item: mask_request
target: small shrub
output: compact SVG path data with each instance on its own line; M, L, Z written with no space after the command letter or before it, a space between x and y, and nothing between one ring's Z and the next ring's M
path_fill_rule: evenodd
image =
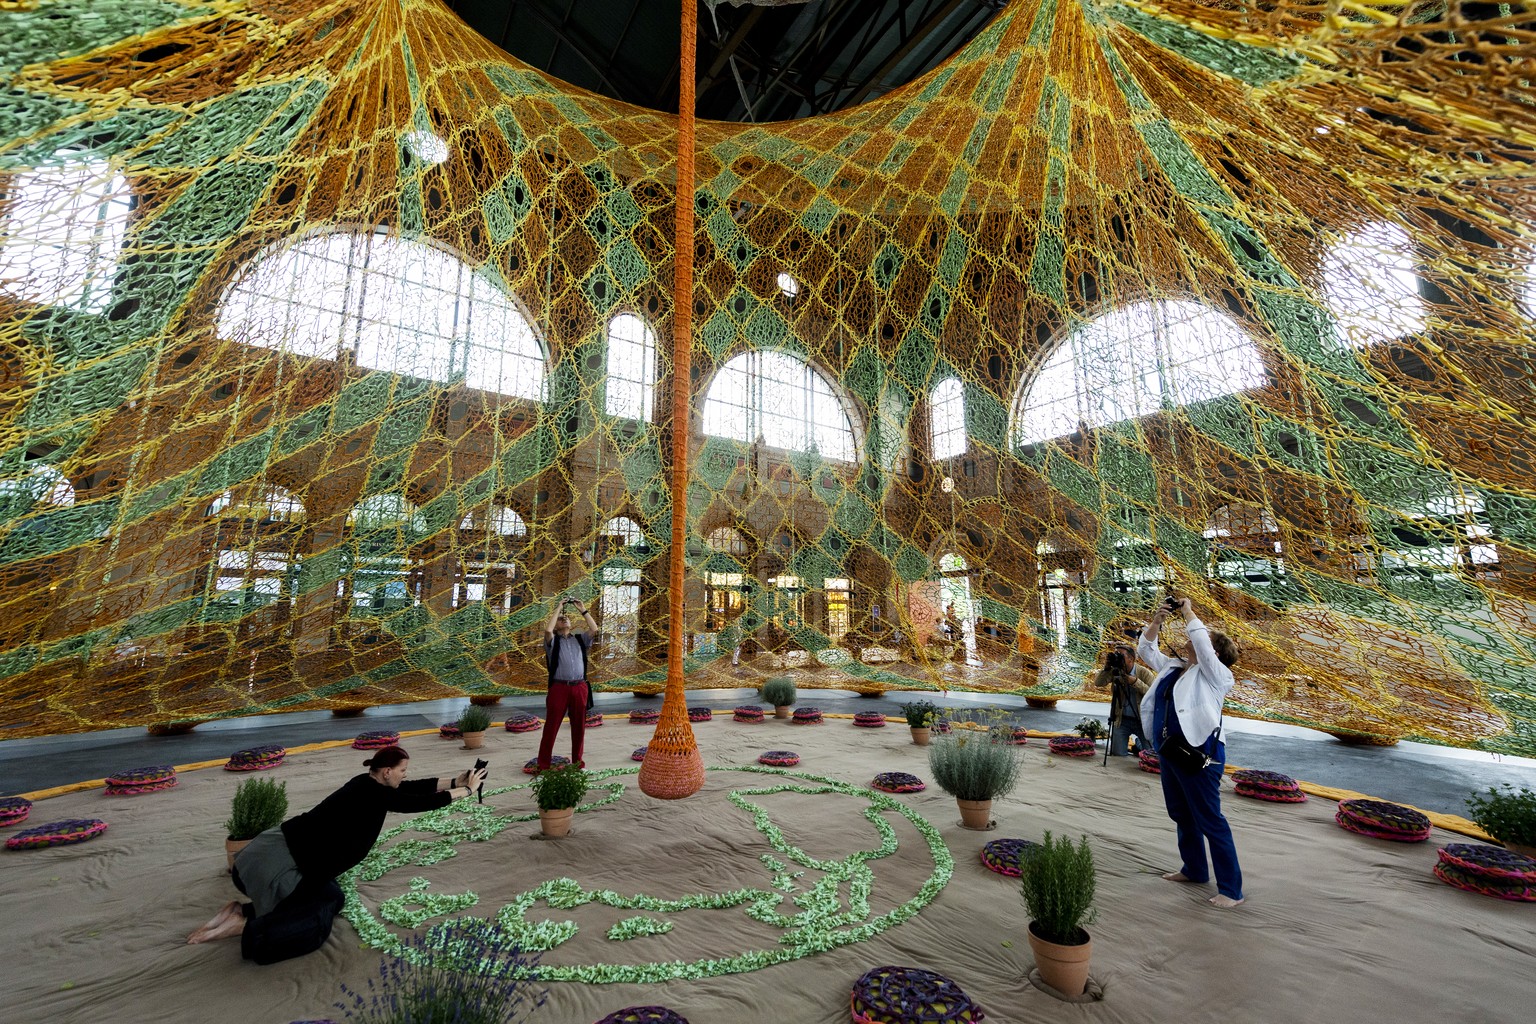
M590 786L586 770L572 765L545 770L537 775L532 784L539 810L557 810L577 807Z
M1482 829L1500 842L1526 846L1536 846L1536 793L1525 786L1516 791L1511 784L1496 788L1490 788L1486 794L1473 795L1467 802L1471 818Z
M1065 945L1080 944L1088 939L1083 927L1095 919L1096 870L1086 836L1075 847L1068 838L1053 839L1052 832L1046 831L1041 845L1021 855L1021 898L1038 936L1047 941Z
M1108 727L1095 718L1084 718L1075 726L1075 730L1081 737L1097 740L1107 738L1109 734Z
M786 676L768 678L761 688L761 696L764 702L775 707L785 707L795 703L797 694L796 687L792 679Z
M916 728L930 728L933 721L939 714L941 709L935 704L925 699L899 705L905 716L909 727Z
M936 738L929 751L930 769L937 785L957 799L977 801L993 800L1012 791L1016 786L1021 768L1017 747L993 737L990 733L962 730Z
M472 704L465 707L458 720L459 727L462 733L483 732L490 726L490 714L481 707Z
M238 787L232 799L231 814L225 825L228 838L234 841L251 840L261 833L282 823L287 814L288 806L286 783L262 778L247 778Z
M369 978L365 994L341 985L343 995L352 1001L335 1003L348 1020L363 1024L518 1024L546 1003L547 990L533 988L530 979L539 958L524 955L518 945L492 922L470 919L439 925L421 936L413 936L403 942L400 951L382 958L377 978Z

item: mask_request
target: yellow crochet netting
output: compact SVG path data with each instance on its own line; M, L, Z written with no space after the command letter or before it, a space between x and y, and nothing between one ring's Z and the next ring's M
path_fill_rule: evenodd
M867 105L798 123L697 125L686 611L668 623L670 351L676 119L566 87L493 48L433 1L0 0L0 736L542 687L540 626L556 595L590 600L609 640L595 677L608 689L660 689L668 628L685 630L689 684L722 685L738 640L756 673L797 666L801 686L993 689L1046 697L1079 692L1102 645L1171 588L1243 645L1233 711L1378 738L1409 737L1536 754L1532 317L1535 22L1520 5L1016 1L940 69Z

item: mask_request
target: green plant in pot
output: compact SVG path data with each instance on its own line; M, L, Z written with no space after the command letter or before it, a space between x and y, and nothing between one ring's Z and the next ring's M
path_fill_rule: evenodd
M1082 737L1097 741L1109 737L1109 730L1105 724L1094 718L1084 717L1073 729Z
M263 778L247 778L238 786L232 799L230 816L225 823L227 867L232 869L235 857L259 834L282 823L288 812L286 784Z
M1027 849L1020 859L1022 900L1030 919L1027 937L1044 983L1064 996L1079 996L1087 987L1092 940L1084 927L1095 919L1096 869L1086 835L1075 846L1067 837L1055 838L1047 830L1039 847Z
M1021 766L1017 747L1000 740L988 730L959 729L932 741L929 756L930 771L937 785L956 798L964 827L981 830L989 828L992 801L1012 791L1018 782Z
M470 703L465 708L457 721L464 741L464 747L468 749L481 748L485 731L490 726L490 714L482 707Z
M545 836L565 836L568 832L574 811L589 788L587 771L572 764L542 771L535 778L532 785L540 816L541 830Z
M767 679L762 686L761 695L763 700L774 707L776 718L789 718L790 709L796 700L796 686L789 676L778 676Z
M919 700L899 705L907 720L914 743L918 745L927 745L930 741L932 724L939 716L941 709L931 701Z
M1536 859L1536 793L1526 786L1516 790L1510 783L1497 788L1489 788L1485 794L1475 794L1467 801L1471 819L1489 835L1511 850Z

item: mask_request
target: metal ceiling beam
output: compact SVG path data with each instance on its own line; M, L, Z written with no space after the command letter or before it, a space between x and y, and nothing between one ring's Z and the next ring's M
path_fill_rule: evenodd
M753 6L737 27L731 33L717 52L715 57L696 87L697 94L701 96L714 85L728 62L742 45L766 8Z
M549 27L556 35L556 52L561 43L567 45L579 60L590 69L611 95L621 98L643 94L638 83L622 80L621 76L611 73L620 70L616 64L604 61L600 52L587 41L575 37L574 33L566 30L563 23L556 23L551 14L541 9L538 2L518 4L519 8ZM541 65L535 65L549 72L553 63L553 51L550 60Z
M939 26L963 4L971 0L948 0L941 8L920 23L914 30L863 82L848 100L844 106L854 106L861 102L880 85L881 81L903 61L921 41L936 31Z

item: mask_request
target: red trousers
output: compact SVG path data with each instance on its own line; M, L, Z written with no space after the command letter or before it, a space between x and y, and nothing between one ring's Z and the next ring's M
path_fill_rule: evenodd
M554 745L563 718L569 715L571 725L572 745L572 763L580 765L583 761L584 737L588 683L583 680L574 682L554 682L549 685L546 700L546 713L537 760L538 767L542 770L551 766Z

